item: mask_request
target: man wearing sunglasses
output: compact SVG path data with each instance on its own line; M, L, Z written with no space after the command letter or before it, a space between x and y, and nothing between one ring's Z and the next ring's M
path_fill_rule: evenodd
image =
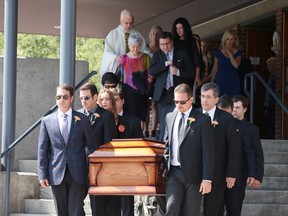
M89 117L93 130L96 135L96 140L94 144L95 146L99 146L109 142L113 139L117 137L116 125L113 113L106 110L102 108L97 104L98 92L96 86L92 83L87 83L80 87L80 98L83 108L79 110L81 112L85 114ZM105 215L105 211L109 208L111 211L115 210L116 212L109 214L117 216L120 212L120 206L118 209L119 211L115 208L111 206L107 207L109 204L113 205L112 199L108 201L109 196L91 196L90 197L92 213L93 216L97 215Z
M57 213L60 216L84 216L84 200L87 194L87 180L88 176L87 159L85 148L86 146L91 153L98 147L94 145L96 136L86 115L73 110L71 107L74 97L74 91L72 87L66 84L62 84L57 87L56 102L58 106L58 111L49 115L44 117L41 124L38 145L38 178L41 187L46 188L51 185L52 190Z
M230 189L234 186L237 177L239 176L241 164L241 136L232 115L216 107L219 97L220 91L218 85L212 82L206 83L201 87L201 103L202 109L200 109L201 113L205 114L210 117L210 124L212 125L216 148L215 149L215 167L213 176L212 191L204 196L204 216L219 216L223 212L224 204L224 195L226 187Z
M167 175L166 198L167 202L166 209L166 215L180 215L180 210L182 215L200 215L200 209L202 196L210 192L214 168L214 160L215 156L214 151L215 148L213 135L213 131L209 117L192 108L193 96L193 90L186 84L179 84L174 91L174 100L177 110L171 113L167 114L166 121L166 128L168 137L165 146L164 157L167 163Z

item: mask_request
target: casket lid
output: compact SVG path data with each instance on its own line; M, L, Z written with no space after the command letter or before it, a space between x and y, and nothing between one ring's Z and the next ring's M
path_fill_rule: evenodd
M162 154L163 156L164 143L159 141L144 139L114 139L110 142L100 146L96 151L89 155L89 158L95 158L93 157L101 158L114 157L112 158L123 157L154 157L158 155L158 154Z

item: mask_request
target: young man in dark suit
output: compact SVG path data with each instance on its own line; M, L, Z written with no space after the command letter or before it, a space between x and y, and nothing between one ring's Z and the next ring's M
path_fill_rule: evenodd
M241 216L242 207L245 196L245 191L246 185L250 186L254 188L259 188L261 184L263 178L264 168L264 158L259 133L259 129L255 126L247 121L246 122L245 116L248 106L248 99L241 95L237 95L233 97L233 110L232 114L237 122L238 127L241 133L242 147L243 149L242 154L242 161L241 174L237 180L235 187L229 190L226 190L225 202L227 215Z
M226 186L231 189L234 186L236 179L239 175L241 163L241 148L240 135L237 129L232 115L215 107L219 99L219 88L214 82L204 84L201 88L201 100L202 112L211 118L210 124L213 126L215 145L215 166L211 193L204 196L204 216L219 216L223 212L224 204L224 195Z
M197 111L192 108L193 96L192 89L186 84L181 84L174 89L174 101L177 111L168 114L166 120L166 126L168 137L165 147L164 153L164 157L167 163L167 175L166 198L167 202L166 209L166 215L169 216L180 215L180 210L183 215L200 215L200 210L202 195L207 194L211 191L213 177L215 153L214 152L215 148L213 134L210 118Z
M161 116L162 108L163 107L170 104L173 104L173 91L176 86L182 83L186 83L192 87L193 86L196 73L196 70L187 52L183 50L175 50L173 45L172 34L169 32L163 32L159 37L159 42L160 50L153 54L150 69L149 68L150 73L155 79L153 99L154 101L158 102L158 108L159 116Z
M223 209L223 216L225 211L228 216L232 215L235 216L241 216L241 212L243 203L245 196L245 191L246 185L252 186L255 180L255 160L254 153L249 137L249 130L247 132L246 121L242 121L237 118L234 118L238 130L239 130L241 137L241 146L242 150L241 159L241 170L239 174L240 175L236 177L236 181L234 187L230 188L226 188L225 193L225 197L224 201L225 209ZM226 95L222 95L217 104L218 108L232 114L233 108L233 100ZM244 96L240 96L241 98ZM244 117L244 111L243 114Z
M248 108L248 99L243 96L239 95L233 97L233 103L234 103L232 115L239 120L242 121L246 122L246 130L247 134L246 138L249 139L250 143L252 146L254 152L255 162L255 180L251 186L255 188L260 188L264 173L264 160L263 151L260 139L259 130L259 128L247 121L244 116Z
M117 129L118 134L117 138L123 139L132 138L143 138L143 133L141 127L140 119L139 119L135 116L125 112L123 112L124 99L123 96L121 89L117 88L114 88L110 91L112 91L115 99L118 116L118 120ZM122 196L121 199L121 203L122 215L125 216L134 216L134 196Z
M84 204L83 202L87 194L87 181L88 175L86 150L85 152L86 143L89 152L93 152L98 147L95 143L96 134L94 134L87 116L72 109L71 107L74 97L74 91L72 87L67 84L62 84L57 87L56 102L58 106L58 111L43 118L41 124L38 145L38 177L41 187L46 188L51 185L56 208L57 215L62 216L84 216L85 213L83 208Z
M81 112L85 114L89 117L92 127L93 131L96 135L96 140L95 145L99 146L109 142L113 139L117 137L116 125L114 115L110 112L100 107L97 103L98 92L96 86L92 83L87 83L80 87L80 98L83 108L79 110ZM118 215L120 216L120 206L119 202L115 201L119 197L111 196L95 196L91 195L90 197L92 213L93 216L105 215L105 213L117 216Z

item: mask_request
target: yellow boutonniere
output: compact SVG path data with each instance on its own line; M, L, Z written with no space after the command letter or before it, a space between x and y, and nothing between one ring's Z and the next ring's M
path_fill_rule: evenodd
M190 117L188 118L189 124L190 126L194 121L195 123L196 119L192 117Z
M215 129L215 126L219 125L218 121L212 121L212 123L211 123Z
M81 120L79 116L74 116L75 124L76 122Z
M100 115L98 113L94 113L95 118L100 118Z

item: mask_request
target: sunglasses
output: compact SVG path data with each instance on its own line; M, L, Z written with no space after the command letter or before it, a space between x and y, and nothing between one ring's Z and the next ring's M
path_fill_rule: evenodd
M91 99L93 97L91 96L83 96L79 98L81 99L79 100L84 101L82 100L86 101Z
M191 97L186 100L187 101L182 101L174 100L175 105L176 104L180 103L181 105L185 105L190 99Z
M55 96L56 100L60 100L62 98L64 100L68 100L70 96L68 95L62 95L64 96L60 95L56 95L58 96Z

